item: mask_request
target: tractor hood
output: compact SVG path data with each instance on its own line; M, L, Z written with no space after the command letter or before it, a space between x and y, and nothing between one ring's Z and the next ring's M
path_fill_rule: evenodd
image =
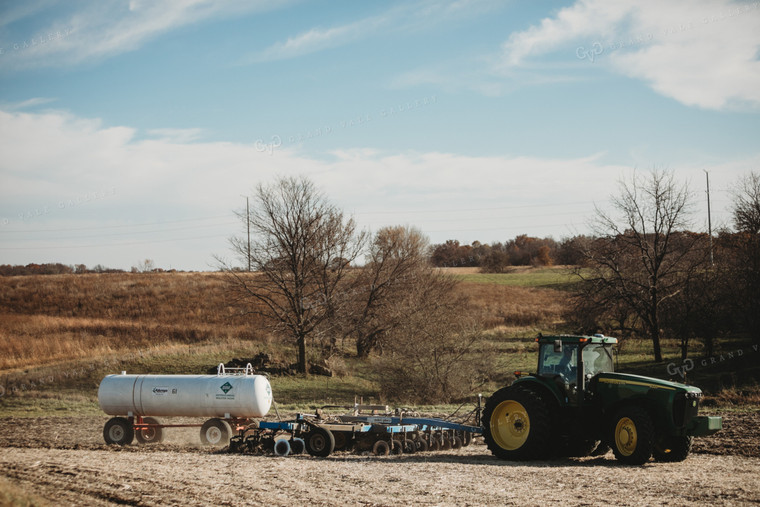
M648 377L638 375L612 372L605 372L597 375L597 381L601 384L609 384L641 389L654 389L672 391L679 391L697 394L701 394L701 390L696 387L674 382Z

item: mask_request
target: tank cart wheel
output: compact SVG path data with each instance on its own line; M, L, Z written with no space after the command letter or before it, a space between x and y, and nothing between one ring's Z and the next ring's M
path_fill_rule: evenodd
M218 418L214 418L206 421L202 426L200 432L201 441L204 445L208 445L220 447L227 445L231 435L231 428L227 422Z
M296 455L302 454L305 450L305 443L303 439L299 438L292 438L290 441L291 454Z
M458 435L456 435L451 439L452 449L459 449L463 447L463 443L462 438Z
M484 434L485 442L492 454L499 458L509 460L528 460L545 458L548 453L547 444L551 436L551 428L549 408L535 393L520 387L501 388L488 399L483 412Z
M690 436L675 436L673 437L664 437L654 448L654 459L661 462L679 462L685 460L691 451L693 438Z
M135 431L135 436L139 444L158 443L163 442L163 428L156 426L154 427L150 427L146 429ZM160 423L157 419L150 417L143 418L143 423L150 424L159 425Z
M288 456L291 452L291 446L287 439L281 438L274 442L273 450L275 455L280 456Z
M403 452L405 453L412 454L417 452L417 446L415 441L411 439L406 439L408 440L403 441Z
M379 440L374 443L372 450L373 454L377 456L388 456L390 453L390 448L388 442L383 440Z
M648 413L640 407L631 406L620 409L613 418L610 430L611 434L609 440L616 458L620 461L627 464L640 465L646 463L652 455L654 446L654 426Z
M306 449L309 454L316 457L327 457L332 453L335 447L335 441L332 432L324 428L317 427L313 427L305 436Z
M426 452L429 450L429 446L427 441L423 438L419 438L415 440L415 444L417 448L417 452Z
M131 423L127 418L119 417L113 417L106 422L103 432L105 442L108 444L127 445L131 444L135 435L134 429Z
M399 455L403 454L403 445L401 441L399 440L393 439L391 445L391 453L395 455Z

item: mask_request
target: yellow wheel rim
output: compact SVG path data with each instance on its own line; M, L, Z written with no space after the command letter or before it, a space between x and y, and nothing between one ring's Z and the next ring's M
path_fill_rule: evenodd
M490 426L491 434L495 442L501 447L506 450L515 450L524 445L530 432L530 419L526 410L522 404L513 400L508 400L499 404L492 413L490 420Z
M637 444L637 432L635 424L629 417L623 417L618 422L615 429L615 441L618 451L625 456L630 456L635 451Z

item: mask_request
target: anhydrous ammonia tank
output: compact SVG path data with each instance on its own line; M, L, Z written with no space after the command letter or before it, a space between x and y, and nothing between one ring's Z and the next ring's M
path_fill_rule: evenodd
M98 393L98 400L101 408L106 414L126 416L174 416L236 418L264 417L268 412L272 403L272 392L268 379L261 375L129 375L124 373L106 376L101 382Z

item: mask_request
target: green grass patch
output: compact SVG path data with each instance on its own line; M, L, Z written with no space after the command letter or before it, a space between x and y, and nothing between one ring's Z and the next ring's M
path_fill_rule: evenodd
M13 396L6 396L0 397L0 417L36 417L61 416L104 415L98 406L96 394L84 394L77 390L41 390L20 392Z
M536 269L520 270L504 273L477 273L455 274L451 275L456 279L464 282L490 284L527 287L538 287L563 289L571 286L579 281L578 277L573 274L572 268L538 268Z

